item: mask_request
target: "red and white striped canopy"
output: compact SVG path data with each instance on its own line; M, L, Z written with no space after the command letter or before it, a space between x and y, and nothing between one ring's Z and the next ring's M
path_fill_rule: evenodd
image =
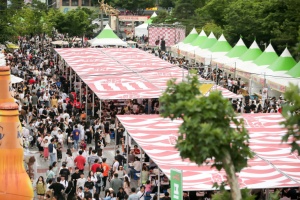
M298 155L290 153L291 147L286 144L281 144L281 137L286 131L279 125L279 121L283 120L280 114L246 114L242 116L245 121L246 126L250 134L250 146L255 154L254 158L248 161L249 167L245 168L238 174L239 178L240 186L244 188L256 189L261 188L271 188L294 187L300 185L300 161ZM224 171L220 172L208 165L198 166L188 159L182 160L175 146L178 135L178 127L182 124L180 120L170 121L172 120L162 118L158 115L117 115L118 118L130 135L170 179L170 168L178 169L183 171L183 189L187 191L212 190L212 186L214 182L221 182L225 180L226 175Z
M146 52L135 48L86 48L82 49L78 48L63 48L61 49L55 49L57 52L65 61L78 75L93 91L100 99L122 99L145 98L158 98L167 87L167 81L172 78L176 78L178 81L182 81L182 77L187 75L187 70L184 70ZM224 97L229 98L241 98L241 96L234 94L223 88L219 87L216 89L221 91Z

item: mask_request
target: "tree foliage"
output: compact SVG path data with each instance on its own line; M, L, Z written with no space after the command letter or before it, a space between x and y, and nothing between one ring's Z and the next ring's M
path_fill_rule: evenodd
M232 45L236 43L241 34L247 45L251 44L255 37L259 44L269 43L271 41L279 55L287 45L294 57L299 56L299 49L297 45L300 40L298 37L298 33L300 21L300 15L295 13L300 13L300 1L296 0L280 0L272 1L250 0L173 0L174 8L172 12L173 18L177 18L177 21L186 26L186 33L189 33L193 27L200 29L209 24L214 24L224 31L225 36Z
M187 81L176 84L176 80L169 80L167 88L160 99L162 111L162 116L173 120L178 118L183 120L182 124L179 128L179 135L176 147L180 152L182 159L188 158L199 165L206 163L210 163L219 170L225 169L227 176L227 181L231 188L231 194L234 199L241 200L241 195L239 189L238 181L235 173L240 171L247 166L247 160L253 156L248 145L249 134L245 128L242 120L237 118L230 102L222 96L220 92L211 92L209 96L202 96L199 89L200 85L197 75L193 74L191 77L187 77ZM238 128L230 128L232 123Z
M125 9L132 12L134 14L139 14L137 15L143 14L143 13L146 8L150 8L155 6L155 4L156 0L125 0L127 1L121 0L112 0L110 1L112 6Z
M290 144L292 148L291 147L291 152L297 151L298 155L300 155L300 147L298 143L300 139L299 128L300 130L300 101L299 88L297 85L293 85L291 84L288 88L284 95L285 100L290 103L288 103L283 106L283 110L282 114L285 119L282 123L288 131L287 132L282 138L283 142L286 142Z

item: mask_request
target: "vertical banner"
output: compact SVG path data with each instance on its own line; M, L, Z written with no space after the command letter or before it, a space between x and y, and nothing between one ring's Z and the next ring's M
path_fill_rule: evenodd
M171 169L171 199L174 200L181 200L183 199L183 195L182 178L182 172L181 170Z
M268 88L263 88L262 91L262 107L264 107L265 101L268 97Z

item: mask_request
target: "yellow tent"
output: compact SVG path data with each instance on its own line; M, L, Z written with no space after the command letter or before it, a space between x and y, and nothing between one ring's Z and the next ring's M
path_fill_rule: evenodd
M214 85L215 84L206 84L204 83L203 85L203 82L199 88L200 91L202 95L206 95L211 89Z
M19 46L12 43L8 43L7 45L6 43L6 47L9 49L19 49Z

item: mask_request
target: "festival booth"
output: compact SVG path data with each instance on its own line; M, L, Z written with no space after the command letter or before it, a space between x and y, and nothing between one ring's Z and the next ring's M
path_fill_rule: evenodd
M166 47L170 47L174 45L179 42L183 41L185 36L185 26L181 25L171 24L152 24L148 26L149 34L149 45L152 46L157 46L160 44L160 40L163 39L165 40L165 45Z
M300 176L299 171L300 163L298 153L291 154L291 147L287 144L281 142L282 136L286 131L279 123L284 120L280 114L246 114L239 117L244 119L245 125L249 132L250 136L250 147L254 153L254 158L248 161L248 166L238 173L240 188L256 189L279 188L299 187L300 183ZM130 137L132 137L143 150L158 166L166 176L170 179L170 169L175 169L183 171L183 191L202 191L215 190L213 187L214 182L219 184L226 180L226 175L223 170L219 172L215 168L211 168L212 163L205 163L199 167L188 159L182 160L179 152L175 147L178 136L178 128L183 121L178 120L170 121L172 120L162 118L158 115L116 115L120 122L125 128Z
M285 92L287 86L291 83L298 85L300 81L299 78L300 74L299 73L299 68L300 64L295 61L291 55L287 48L285 48L285 49L277 60L265 70L267 75L266 77L268 86L272 89L276 91L280 94Z
M237 59L243 55L248 49L244 43L242 39L243 38L240 38L236 45L226 54L225 55L220 57L220 58L213 59L212 64L217 66L219 69L224 70L228 72L232 71L228 68L226 67L230 65L228 64L232 64L235 63Z
M214 32L211 32L207 39L201 44L196 48L194 49L195 55L195 60L198 62L202 62L203 64L205 60L203 59L202 55L210 51L208 49L212 47L216 42L217 44L217 40L214 34L212 33Z
M134 48L87 48L82 51L82 49L72 48L66 49L55 49L63 63L63 68L67 77L72 77L72 74L77 74L75 81L81 95L83 94L82 87L83 81L86 85L85 91L89 89L92 91L92 105L94 105L96 94L100 101L111 100L122 102L128 99L148 99L148 101L160 97L167 87L167 81L173 78L177 79L177 82L181 82L188 75L188 71L173 65L153 55L141 50ZM213 86L210 91L215 90L220 91L225 98L241 99L242 95L237 95L224 88L217 86ZM207 81L201 78L199 82L206 83ZM87 104L85 104L85 109L87 112ZM94 113L94 107L92 107L92 113Z
M135 28L135 36L141 37L144 36L148 36L148 26L150 23L151 25L153 20L156 16L157 18L157 14L154 12L150 18L142 24L136 27Z
M193 28L187 37L185 37L183 41L171 47L171 50L178 53L176 54L179 54L184 56L188 56L187 55L189 49L187 45L186 47L186 44L189 44L193 42L198 36L198 34L195 28ZM177 52L177 51L179 50L181 52Z
M250 63L237 65L237 70L245 73L250 74L250 80L249 86L250 92L249 90L250 95L253 93L259 93L259 92L262 88L266 87L265 81L266 81L265 75L264 73L266 68L276 61L275 60L279 57L278 56L275 51L271 44L270 43L263 53L252 62ZM262 73L264 76L260 76Z
M223 34L222 34L218 40L211 48L201 51L201 54L199 51L199 57L201 62L205 64L203 65L208 65L212 64L212 60L223 56L227 53L232 49L231 45L228 43Z
M121 40L113 31L108 24L107 24L104 29L100 32L98 36L97 36L93 39L88 41L93 47L98 46L127 46L127 43Z
M207 36L203 29L196 39L191 43L186 45L188 50L188 58L193 59L195 59L195 49L204 42L207 38Z
M255 41L254 41L248 50L241 56L237 59L236 59L234 63L226 64L225 63L225 68L229 68L232 73L234 74L233 78L236 78L237 76L241 77L243 81L249 81L251 78L251 74L244 71L238 69L237 66L247 65L248 64L252 62L262 54L262 52Z

